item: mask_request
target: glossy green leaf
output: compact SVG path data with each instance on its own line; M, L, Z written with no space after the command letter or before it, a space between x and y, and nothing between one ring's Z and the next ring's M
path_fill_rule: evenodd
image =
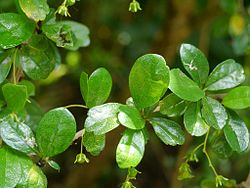
M16 85L11 83L7 83L2 87L3 95L6 101L8 107L11 111L16 112L21 110L24 108L26 101L28 97L27 94L27 90L26 86L20 85Z
M228 111L228 121L225 127L224 128L224 134L227 141L233 150L237 152L241 152L246 150L248 148L249 144L249 133L248 129L246 125L234 111Z
M180 50L180 55L182 63L184 67L191 76L193 80L201 86L206 82L209 72L209 65L206 57L205 56L199 49L192 45L188 44L182 44Z
M131 70L129 77L129 86L131 94L135 104L139 108L145 108L157 103L167 90L169 83L169 69L163 57L159 55L153 54L147 54L137 59Z
M238 87L233 89L224 97L222 102L224 106L225 106L232 109L242 109L250 107L250 87L248 86L240 86Z
M35 138L33 133L29 127L25 124L21 122L17 122L13 120L13 118L9 115L1 120L0 125L0 135L3 141L8 145L14 149L15 149L27 154L32 154L36 153L37 150L36 147L37 146Z
M175 95L176 94L171 93L162 100L161 100L159 104L160 106L160 113L161 113L170 117L181 116L185 111L187 107L187 102Z
M104 149L105 145L105 137L104 133L103 135L96 135L92 132L86 132L86 130L82 140L83 144L88 152L92 154L91 155L95 156L99 155L102 150Z
M216 66L215 68L209 76L205 86L207 90L213 91L226 89L235 87L236 86L242 83L245 79L244 71L242 66L231 59L229 59L225 61Z
M19 0L19 4L22 10L26 15L28 18L32 19L37 22L45 20L46 16L49 12L49 7L47 3L47 0L28 0L30 1L24 0Z
M58 109L53 109L46 113L41 120L36 130L36 137L39 148L42 156L51 157L63 152L64 151L70 146L75 135L76 131L76 123L74 117L67 109L63 108L56 108Z
M10 51L0 51L0 83L2 83L7 77L10 71L12 64L12 60L10 55Z
M92 107L103 104L108 98L111 91L112 85L112 79L110 73L104 68L99 68L91 74L89 78L88 79L88 75L85 73L81 73L80 84L81 92L87 106L91 108Z
M198 102L196 103L190 103L185 113L184 114L184 124L187 131L193 136L201 136L205 134L208 131L209 127L201 116L201 110L200 103Z
M185 139L184 131L181 128L179 124L171 120L169 120L164 118L156 117L158 118L154 118L150 119L150 123L151 123L156 134L165 144L174 146L177 145L181 145L184 143Z
M218 101L209 97L204 97L202 100L202 106L203 104L202 112L202 116L208 125L213 127L216 129L222 129L225 125L228 117L225 109Z
M21 80L18 84L18 85L22 85L26 86L27 90L28 97L29 96L35 96L35 86L31 81L25 80Z
M60 22L44 24L42 28L43 31L48 38L55 42L58 47L63 47L72 50L76 50L80 47L84 47L89 45L90 41L89 36L89 32L88 28L84 25L73 21L62 21Z
M0 48L6 49L11 48L12 48L19 45L23 42L27 40L31 37L33 33L35 28L35 24L29 20L22 16L15 13L3 13L1 14L0 15L0 34L1 32L0 39Z
M119 126L118 116L119 108L121 105L117 103L108 103L103 105L102 105L91 108L88 112L88 116L85 122L85 124L84 126L87 132L94 132L94 134L99 135L104 134L114 129Z
M143 129L145 125L145 121L141 116L140 112L134 107L130 107L125 105L121 105L119 109L118 119L121 124L128 128L136 130Z
M19 156L13 151L9 148L5 146L1 148L0 149L0 167L1 165L0 172L0 187L3 188L11 188L16 186L19 181L21 177L21 166L18 160L19 158Z
M216 154L219 158L225 159L229 158L232 154L233 153L232 149L229 145L227 141L224 136L225 135L217 134L216 135L212 137L211 146L211 151Z
M138 131L127 129L124 133L117 147L116 152L116 160L119 167L120 168L126 168L135 167L139 164L143 157L145 148L145 143L144 136L142 132L143 131Z
M20 49L19 53L19 57L18 59L24 71L30 78L35 80L47 78L52 71L55 67L56 64L60 64L60 56L57 49L56 49L54 45L43 36L41 35L34 35L29 43Z
M50 167L58 171L59 173L61 168L60 165L58 163L52 160L49 160L48 163Z
M204 95L204 91L201 90L196 83L189 78L179 69L172 69L170 72L170 80L169 89L175 94L182 99L189 101L193 101L194 102L200 100Z

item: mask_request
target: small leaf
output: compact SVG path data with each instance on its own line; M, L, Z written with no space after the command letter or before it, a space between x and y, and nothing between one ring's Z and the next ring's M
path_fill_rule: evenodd
M102 135L96 135L92 132L86 132L85 130L85 133L82 139L82 142L88 152L92 154L91 155L95 156L99 155L102 150L104 149L105 145L105 138L106 138L104 134Z
M44 115L39 124L36 130L36 137L39 148L42 156L49 157L51 157L63 152L64 151L70 146L75 135L76 131L76 123L74 117L67 109L63 108L59 108L51 110Z
M184 115L184 124L187 131L193 136L201 136L205 134L208 131L209 127L201 116L201 114L200 103L198 102L196 103L190 103Z
M245 79L244 71L242 66L231 59L229 59L225 61L216 66L215 68L209 76L209 77L205 86L207 90L214 91L232 88L242 83Z
M138 131L127 129L124 133L117 147L116 152L116 160L119 167L120 168L125 168L136 167L140 162L143 157L145 148L145 143L144 136L142 132L143 131Z
M28 97L27 94L27 90L26 86L20 85L16 85L11 83L7 83L2 87L3 95L7 103L8 108L12 111L15 112L22 110L24 108L26 101Z
M27 90L28 97L29 96L35 96L35 85L31 82L27 80L23 80L19 82L18 85L22 85L26 86Z
M12 62L11 56L10 55L10 51L0 51L0 84L6 79L8 75L11 68Z
M18 160L20 158L17 154L16 156L16 152L11 150L11 149L6 146L0 148L0 167L1 165L0 172L0 177L1 175L0 182L0 187L2 188L6 188L15 187L19 181L21 177L21 166Z
M187 102L175 95L176 94L171 93L162 100L161 100L159 104L160 106L160 113L161 113L170 117L172 117L181 116L185 111L187 107Z
M250 107L250 87L248 86L239 86L239 87L232 89L223 99L222 103L227 107L233 109L242 109Z
M57 50L54 45L47 40L44 36L40 35L34 35L29 43L21 48L18 54L19 56L18 60L19 60L22 67L24 71L31 79L36 80L43 79L47 78L52 71L55 67L56 64L60 64L61 59L59 54Z
M170 72L170 80L169 89L175 94L182 99L189 101L195 102L199 100L205 95L203 91L198 87L198 85L189 78L179 69L172 69Z
M111 91L112 85L112 79L110 73L104 68L99 68L90 75L89 80L86 73L82 73L81 75L80 84L81 92L87 106L91 108L92 107L103 104L108 98Z
M165 144L174 146L177 145L181 145L183 144L185 140L185 136L183 131L180 126L180 125L175 122L174 121L159 117L150 119L150 123L151 123L156 134Z
M209 126L211 126L215 128L216 129L222 129L225 125L228 117L225 109L218 101L209 97L204 97L202 100L203 107L202 110L202 116Z
M58 171L59 173L61 168L60 165L58 163L52 160L49 160L48 162L49 166Z
M19 45L23 42L29 39L32 35L35 28L35 24L21 15L14 13L3 13L1 14L0 15L0 34L1 32L0 39L0 48L6 49L11 48L12 48Z
M87 132L94 132L94 134L99 135L104 134L114 129L119 126L118 115L120 104L116 103L109 103L102 105L91 108L88 112L88 116L85 122L85 124L84 126Z
M248 148L249 144L249 132L246 125L234 111L229 111L228 114L229 118L227 123L225 127L224 128L224 134L227 141L233 150L239 153L244 151Z
M29 0L27 3L27 0L19 0L19 4L22 10L26 15L28 18L32 19L37 22L45 20L47 14L49 14L49 7L47 3L47 0Z
M206 81L208 76L209 70L209 65L206 57L205 56L199 49L192 45L188 44L182 44L180 50L180 54L183 66L191 76L196 83L198 83L199 86L202 86Z
M120 111L118 115L118 119L120 123L126 127L131 129L138 130L143 129L145 125L145 121L141 116L140 112L134 107L130 107L125 105L121 105L123 106L120 106L119 111Z
M37 150L36 146L37 146L35 138L33 133L29 127L25 124L21 122L16 122L12 119L10 115L1 120L0 125L0 135L4 142L8 145L14 149L15 149L27 154L33 154L37 152Z
M166 91L168 87L169 83L169 69L163 57L159 55L153 54L147 54L137 59L131 70L129 77L129 86L131 94L135 104L139 108L145 108L151 106L159 101Z

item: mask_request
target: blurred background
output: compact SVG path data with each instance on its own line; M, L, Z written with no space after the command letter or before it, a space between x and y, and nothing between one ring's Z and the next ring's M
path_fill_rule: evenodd
M137 0L141 5L142 11L132 13L128 11L130 0L82 0L70 9L71 19L84 24L90 28L91 45L86 48L82 48L78 51L68 51L61 48L62 65L58 66L48 79L36 82L37 89L36 99L44 111L60 106L83 103L79 87L79 78L82 71L90 73L99 67L104 67L112 74L113 80L112 94L108 101L124 103L129 96L128 83L128 77L130 69L137 58L146 53L155 53L160 54L164 57L171 68L178 67L182 69L178 52L181 43L189 43L198 47L207 55L211 70L219 63L226 59L232 58L244 66L247 78L244 84L250 86L250 0ZM80 150L80 142L75 144L62 154L54 158L61 166L61 172L59 173L49 167L45 167L45 172L48 176L49 188L113 188L120 187L126 176L126 171L118 169L115 160L115 151L123 130L122 128L108 133L105 150L97 157L92 157L88 154L90 164L74 165L75 156ZM174 147L166 146L151 133L149 142L146 147L145 156L137 169L142 172L135 182L135 187L146 188L198 188L203 180L207 178L213 178L213 174L203 154L198 155L200 161L196 164L191 164L195 178L181 182L177 180L179 166L187 152L202 142L203 138L191 138L187 134L187 141L182 147ZM238 183L246 180L250 169L250 150L239 155L235 153L228 159L220 159L215 154L209 153L219 173L226 177L236 179ZM14 0L0 0L0 12L16 11ZM86 115L86 111L79 109L71 109L77 120L79 130L82 129ZM249 110L239 111L240 115L250 127ZM48 0L49 4L56 9L63 2L58 0ZM58 16L59 20L68 19ZM181 118L176 120L182 122Z

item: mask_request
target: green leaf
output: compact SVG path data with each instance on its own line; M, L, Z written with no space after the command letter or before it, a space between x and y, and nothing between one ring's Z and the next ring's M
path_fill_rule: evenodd
M26 15L28 18L32 19L37 22L45 20L47 14L49 14L49 7L47 3L47 0L29 0L27 3L27 0L19 0L19 4L22 10Z
M18 85L22 85L26 86L27 90L28 97L29 96L35 96L35 86L31 81L25 80L23 80L19 82Z
M19 181L21 177L21 166L18 160L19 158L19 156L13 151L9 148L5 146L1 148L0 149L0 167L1 165L0 172L0 177L1 175L0 182L0 187L2 188L6 188L15 187Z
M150 121L156 134L166 145L170 145L174 146L177 145L181 145L184 143L185 139L184 131L183 131L178 123L174 122L174 121L159 117L155 118L151 118Z
M83 144L88 152L92 154L91 155L95 156L99 155L102 150L104 149L105 145L105 137L104 133L103 135L96 135L92 132L86 132L86 130L82 140Z
M52 71L55 67L56 64L60 64L60 56L57 49L56 49L54 45L47 40L44 36L40 35L34 35L29 43L21 48L18 55L20 55L18 59L25 73L32 79L36 80L43 79L47 78Z
M35 28L35 24L29 20L15 13L4 13L0 14L0 31L1 35L0 36L0 48L6 49L11 48L12 48L19 45L30 38L32 35Z
M74 117L67 109L63 108L59 108L51 110L44 115L39 124L36 130L36 137L39 148L42 156L49 157L51 157L63 152L64 151L70 146L72 142L76 132L76 123Z
M16 85L11 83L7 83L2 87L3 95L7 103L8 108L12 111L15 112L22 110L24 108L26 101L28 97L27 94L27 90L26 86L20 85Z
M209 76L205 87L206 87L207 90L214 91L232 88L242 83L245 79L244 71L242 66L231 59L229 59L225 61L216 66L215 68Z
M137 59L131 70L129 77L129 86L131 94L135 104L139 108L145 108L151 106L159 101L161 97L165 94L169 84L169 69L163 57L159 55L153 54L147 54Z
M120 123L126 127L131 129L138 130L143 129L145 125L145 121L141 116L140 112L134 107L130 107L125 105L121 105L119 109L118 119Z
M169 89L175 94L182 99L189 101L195 102L201 99L205 95L203 91L198 87L198 85L189 78L179 69L172 69L170 72L170 80Z
M0 84L6 79L10 71L12 63L12 60L10 55L10 51L0 51Z
M222 103L227 107L233 109L242 109L250 107L250 87L248 86L239 86L239 87L232 89L223 99Z
M102 105L91 108L88 112L88 116L85 122L85 124L84 126L87 132L94 132L94 134L99 135L105 134L106 133L114 129L119 126L118 116L119 108L121 105L117 103L109 103Z
M25 124L21 122L15 122L11 116L10 115L0 120L0 135L3 141L8 145L14 149L15 149L27 154L33 154L37 152L36 146L37 146L35 138L33 133L29 127Z
M182 44L180 50L180 55L182 63L184 67L191 76L194 81L200 86L202 86L206 82L209 72L209 65L206 57L205 56L199 49L192 45L188 44Z
M162 100L161 100L159 104L160 106L160 113L161 113L170 117L181 116L185 111L187 107L187 102L175 95L176 94L171 93Z
M81 74L80 83L81 92L87 106L91 108L92 107L103 104L108 98L111 91L112 85L112 79L110 73L104 68L99 68L92 73L88 80L88 76L85 72Z
M44 34L50 39L54 42L55 42L58 47L63 47L72 50L76 50L80 47L85 47L89 45L90 41L89 36L89 32L88 28L84 25L73 21L62 21L60 22L44 24L42 28Z
M213 127L216 129L222 129L225 125L228 117L225 109L218 101L209 97L204 97L202 100L202 106L203 104L202 112L202 116L208 125Z
M58 163L52 160L49 160L48 163L50 167L58 171L59 173L61 168L60 165Z
M248 148L249 144L249 132L246 125L234 111L228 111L228 121L225 127L224 128L224 134L227 141L233 150L237 152L241 152L246 150Z
M200 103L198 102L196 103L190 103L184 115L184 124L187 131L193 136L201 136L205 134L208 131L209 127L201 116L201 112Z
M143 157L145 148L145 143L144 136L142 132L143 131L138 131L127 129L124 133L117 147L116 152L116 160L119 167L120 168L125 168L136 167L140 162Z

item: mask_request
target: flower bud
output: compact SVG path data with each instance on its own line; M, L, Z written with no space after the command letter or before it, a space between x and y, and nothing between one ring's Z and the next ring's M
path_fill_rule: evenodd
M134 0L130 3L129 7L129 11L133 12L137 12L138 10L142 10L139 3L135 0Z
M85 154L81 153L77 155L74 163L77 163L82 164L86 162L87 163L89 163L89 159L87 158Z

